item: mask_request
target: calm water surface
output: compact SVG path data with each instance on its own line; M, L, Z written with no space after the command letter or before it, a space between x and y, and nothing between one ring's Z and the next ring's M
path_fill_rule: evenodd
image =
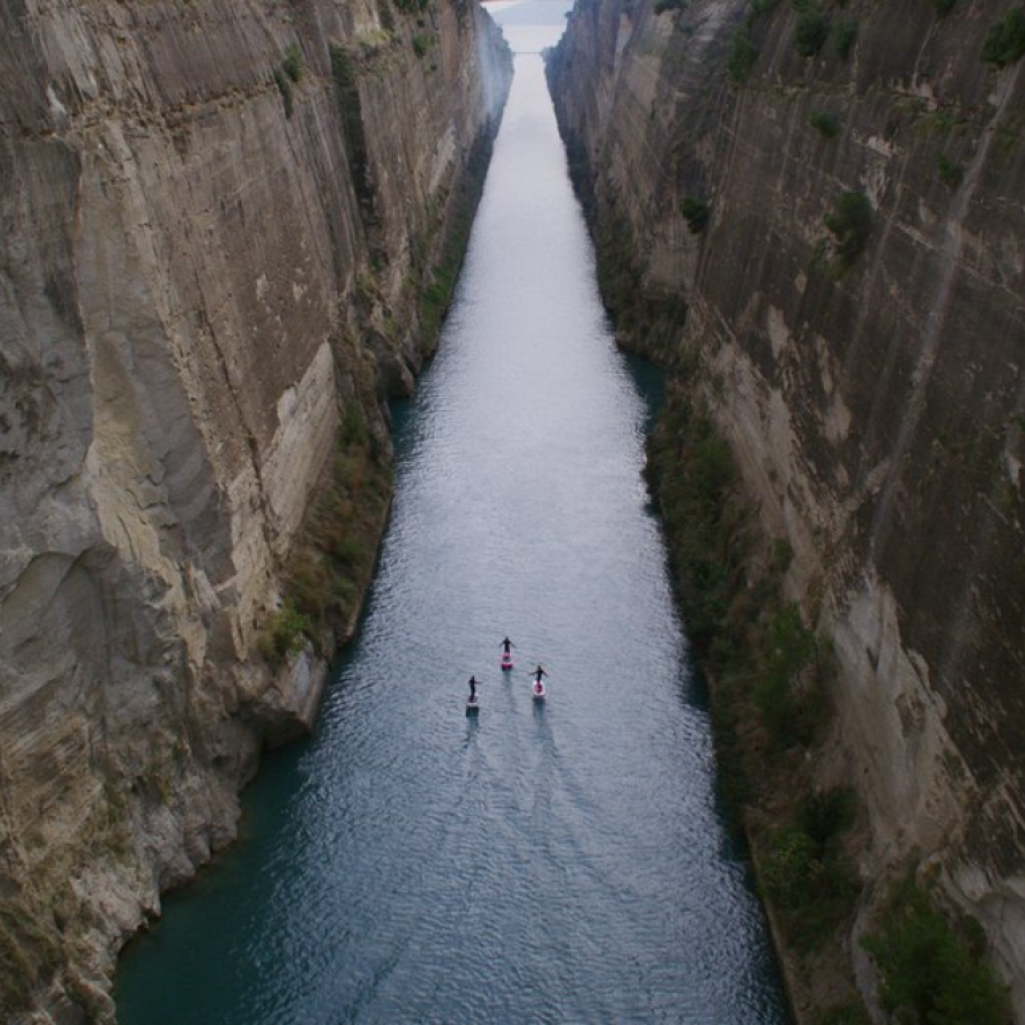
M624 358L617 353L597 294L590 243L568 179L539 55L523 51L456 299L437 358L412 401L397 414L398 472L394 512L361 636L339 669L314 739L273 755L247 798L242 842L195 886L167 902L164 921L124 957L117 986L120 1025L339 1025L346 1023L784 1023L787 1018L760 913L715 806L709 725L689 676L684 638L667 579L663 540L642 485L643 436L650 410ZM534 51L561 32L566 3L511 5L499 14L516 49ZM527 669L540 661L551 675L548 701L533 702ZM463 704L471 672L482 680L480 714L467 718ZM507 632L515 644L515 671L499 673L499 642Z

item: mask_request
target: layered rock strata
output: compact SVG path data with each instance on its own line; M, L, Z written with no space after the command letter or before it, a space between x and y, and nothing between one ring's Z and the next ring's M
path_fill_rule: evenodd
M646 299L660 310L689 307L685 325L662 316L658 335L635 334L628 342L670 361L686 348L697 353L699 388L732 448L767 535L785 540L795 554L785 584L810 626L831 638L838 658L835 730L816 772L823 785L845 780L856 787L868 814L870 841L860 868L871 885L910 864L928 866L949 901L979 919L1021 1018L1025 1013L1025 756L1019 733L1025 685L1025 516L1022 471L1025 442L1025 68L1013 41L1014 7L994 2L797 4L719 0L650 3L637 0L581 0L548 70L561 127L581 172L598 231L617 239Z
M0 12L0 365L0 1017L6 1022L111 1021L109 983L116 949L173 886L234 836L240 788L251 775L265 737L314 715L325 666L305 649L275 672L257 652L257 638L282 601L282 571L334 447L342 410L354 407L386 445L382 397L409 384L424 355L417 316L458 192L497 123L511 76L511 58L494 24L472 0L248 0L163 0L157 3L12 0Z

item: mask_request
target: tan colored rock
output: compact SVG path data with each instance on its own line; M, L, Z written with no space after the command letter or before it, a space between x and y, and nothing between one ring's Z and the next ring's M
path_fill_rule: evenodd
M437 0L423 29L388 2L319 0L301 6L204 0L145 3L14 0L0 18L0 373L0 913L18 925L0 930L0 1004L18 1021L112 1020L109 985L116 949L147 914L158 912L161 890L181 881L234 836L239 790L254 772L260 749L312 721L325 667L304 651L275 675L256 652L256 636L280 600L281 572L333 449L341 403L362 403L371 428L387 443L382 407L355 383L376 355L380 380L409 380L421 363L416 300L436 258L450 205L474 153L498 123L512 64L494 25L475 4ZM383 53L371 76L356 66L345 98L331 56L369 41ZM290 78L284 65L291 47L301 53L301 74ZM423 58L411 42L425 30L433 43Z

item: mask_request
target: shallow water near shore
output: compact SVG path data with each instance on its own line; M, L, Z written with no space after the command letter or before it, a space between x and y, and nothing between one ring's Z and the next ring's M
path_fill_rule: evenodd
M668 580L664 542L640 473L657 376L618 353L598 295L590 241L570 183L539 56L534 51L560 32L567 6L538 0L495 11L517 51L516 76L464 267L439 351L413 399L396 407L397 474L393 514L360 634L336 672L314 737L270 756L248 795L240 843L187 890L167 900L164 920L125 955L116 981L120 1025L341 1025L345 1023L678 1022L711 1025L783 1025L789 1017L747 866L717 810L710 726L687 662L686 642ZM532 700L528 670L541 663L549 674L547 700ZM467 678L481 679L479 713L466 715ZM500 640L512 637L515 670L499 672Z

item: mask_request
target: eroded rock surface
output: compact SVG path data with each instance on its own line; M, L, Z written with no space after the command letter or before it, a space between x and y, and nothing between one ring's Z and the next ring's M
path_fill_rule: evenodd
M1021 468L1025 415L1025 62L983 56L987 40L1008 9L1000 3L913 4L797 5L715 0L655 4L630 0L581 0L549 69L557 110L600 230L618 241L649 302L690 307L686 319L628 341L669 361L688 344L697 350L702 391L734 450L767 534L786 540L795 554L785 583L811 625L832 638L840 662L837 726L820 779L853 782L869 812L871 843L861 869L874 881L909 863L932 866L949 898L981 920L1021 1017L1025 1015L1025 750L1020 741L1025 682L1025 506ZM808 37L809 12L825 12L826 36L817 51Z
M357 403L376 434L386 439L379 397L409 383L422 362L418 298L429 283L457 188L497 124L511 75L511 59L495 26L476 4L461 0L397 3L387 0L90 2L11 0L0 13L0 366L0 965L3 1021L111 1021L109 983L115 951L172 886L234 836L239 790L254 770L259 749L313 715L325 667L305 651L274 673L255 651L257 635L281 600L281 571L336 441L340 408Z

